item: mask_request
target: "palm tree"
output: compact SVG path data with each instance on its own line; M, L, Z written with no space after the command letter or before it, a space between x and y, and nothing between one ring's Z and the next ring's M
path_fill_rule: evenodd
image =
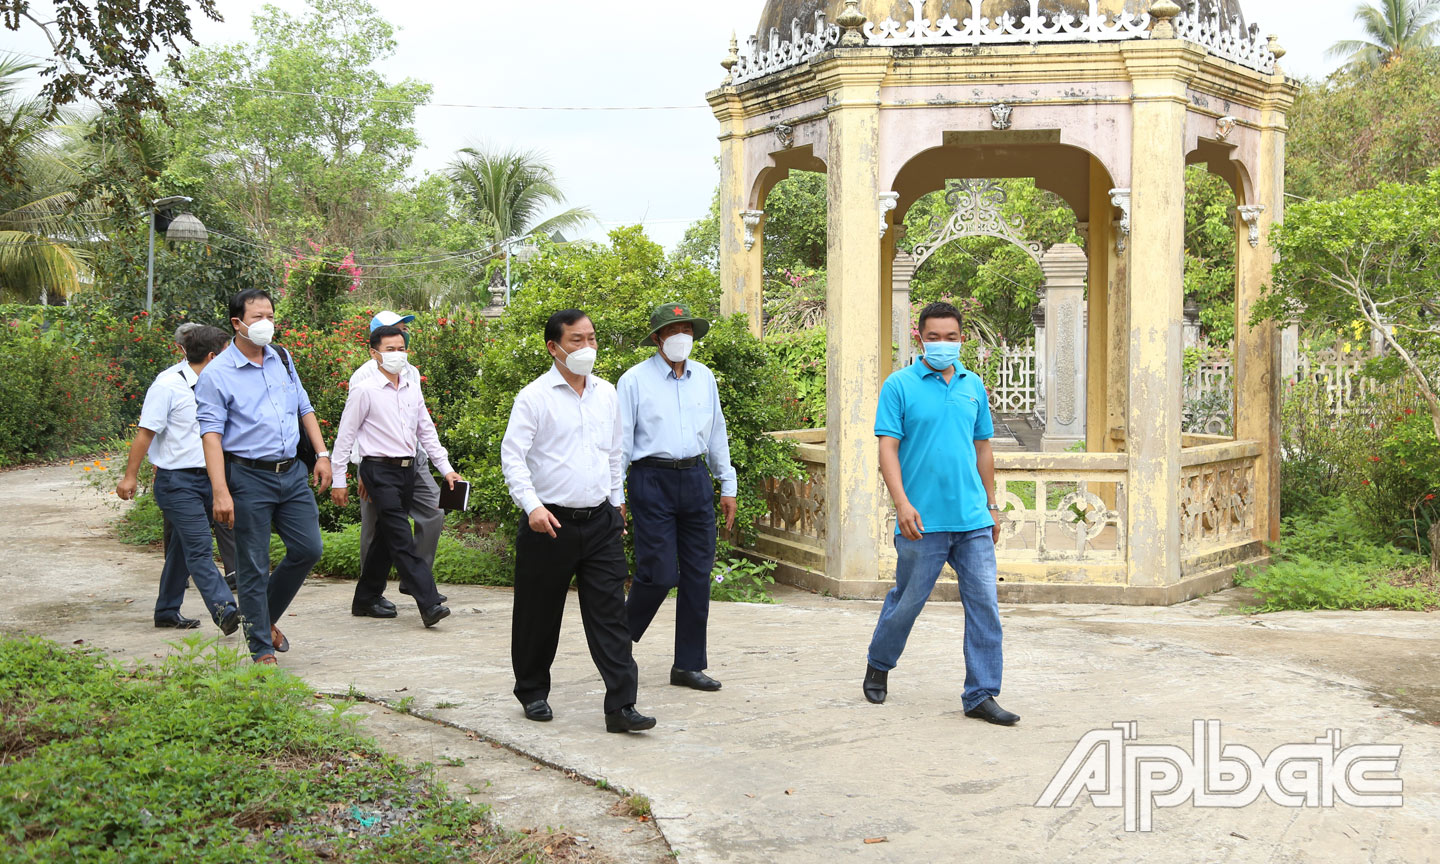
M1410 53L1430 47L1440 35L1440 0L1378 0L1378 2L1363 4L1356 8L1354 20L1361 24L1365 34L1363 39L1337 41L1327 52L1328 57L1346 59L1349 68L1360 71L1376 68Z
M19 77L36 66L0 57L0 135L13 159L0 183L0 299L21 302L46 302L52 297L63 298L78 290L89 277L88 255L83 246L93 234L99 207L79 202L77 191L84 178L73 152L62 140L64 128L46 123L44 102L17 96Z
M532 234L549 234L580 228L596 219L587 208L573 208L537 222L547 206L563 204L566 198L557 183L553 170L537 152L517 150L496 151L466 147L459 151L447 174L455 185L462 206L469 216L492 231L497 246L506 240Z

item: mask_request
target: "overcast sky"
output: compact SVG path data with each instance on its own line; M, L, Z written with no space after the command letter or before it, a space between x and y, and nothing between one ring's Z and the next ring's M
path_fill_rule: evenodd
M549 158L572 205L589 206L605 223L591 234L597 237L616 225L643 222L652 237L669 247L679 240L688 224L706 214L716 181L717 126L702 98L724 75L719 65L733 29L743 39L756 25L765 0L626 0L610 4L576 0L371 0L398 29L398 51L383 69L393 79L411 77L434 85L432 103L550 107L698 106L687 110L635 111L521 111L432 106L419 108L416 120L423 144L413 163L416 172L440 170L460 147L480 143L538 149ZM1248 21L1260 24L1262 34L1276 33L1289 52L1282 63L1291 77L1324 77L1338 64L1324 59L1325 49L1336 40L1359 35L1351 16L1357 0L1242 0ZM250 40L251 15L264 4L258 0L218 0L225 22L196 21L196 37L203 45ZM29 25L18 34L0 28L0 49L49 56L48 43ZM274 0L274 5L295 13L304 8L303 0Z

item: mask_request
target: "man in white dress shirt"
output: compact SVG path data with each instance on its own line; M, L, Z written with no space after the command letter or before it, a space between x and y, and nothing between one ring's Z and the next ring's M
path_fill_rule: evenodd
M624 531L621 428L616 388L592 374L598 347L593 323L582 311L572 309L554 313L545 326L545 338L554 366L517 395L501 448L503 473L512 498L526 515L518 529L512 626L512 662L516 678L514 692L528 719L544 722L554 717L548 701L553 664L570 581L577 580L581 615L591 656L607 688L604 704L607 732L630 732L653 728L656 720L635 711L638 677L625 615L624 583L629 574L622 541Z
M213 620L227 636L239 628L239 615L235 597L214 562L211 535L212 488L206 471L194 389L201 370L228 345L229 335L216 327L195 326L176 336L187 358L162 372L148 388L124 475L117 485L117 496L130 501L137 493L139 465L147 453L156 470L152 491L170 529L165 536L165 561L154 611L155 627L193 629L201 623L180 614L187 582L193 579Z
M433 569L445 517L439 503L439 488L432 477L428 455L423 446L417 448L414 458L415 485L408 515L413 522L414 551ZM394 618L397 614L395 604L384 596L386 573L376 584L362 576L361 584L357 584L357 597L377 597L369 603L352 602L352 614L359 617ZM361 515L360 556L362 561L366 560L378 532L379 510L362 481L358 488ZM369 326L372 335L381 326L396 326L404 333L407 349L409 344L408 326L416 319L414 315L402 315L390 310L382 310L373 317ZM375 360L371 358L355 370L349 380L348 391L353 392L367 381L384 380L384 376ZM402 375L405 382L417 388L421 386L420 373L414 365L407 365ZM350 461L358 468L361 459L357 450ZM409 593L402 581L400 593ZM439 602L444 603L448 598L440 593Z
M655 355L626 371L618 383L631 514L634 518L636 573L626 605L631 638L639 642L671 589L678 588L673 662L669 683L703 691L720 690L721 683L706 674L708 609L716 548L715 481L720 482L721 506L728 528L733 528L737 507L737 475L730 461L726 424L714 374L704 365L689 358L692 345L709 331L709 321L694 316L684 303L668 303L653 309L648 338L658 349Z

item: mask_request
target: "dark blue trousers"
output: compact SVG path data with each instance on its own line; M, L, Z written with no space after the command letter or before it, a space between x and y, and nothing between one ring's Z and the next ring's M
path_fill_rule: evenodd
M251 654L257 658L274 652L270 627L282 617L324 549L318 522L318 509L304 464L298 461L283 473L266 472L234 463L226 464L227 480L234 504L239 605ZM271 571L269 549L272 526L286 547L286 556Z
M680 670L699 671L707 668L707 630L711 574L714 564L717 532L713 480L704 462L682 470L632 464L628 475L627 500L633 519L636 570L626 608L631 638L638 643L653 620L670 589L678 587L674 663Z
M211 483L203 468L197 471L157 469L153 486L155 498L171 530L167 531L165 557L155 609L156 619L179 614L188 580L193 579L213 620L218 624L227 611L235 606L235 599L214 562L210 513L212 498Z

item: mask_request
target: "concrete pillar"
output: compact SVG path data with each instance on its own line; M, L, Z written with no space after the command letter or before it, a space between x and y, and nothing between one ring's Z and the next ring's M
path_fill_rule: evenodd
M750 189L746 188L746 178L743 130L743 111L739 99L731 92L712 99L712 107L721 126L720 187L720 243L719 258L721 285L721 314L725 316L741 313L746 314L751 332L758 337L762 335L763 319L763 214L756 216L750 205ZM750 225L745 224L749 214Z
M1047 421L1046 391L1047 371L1047 345L1045 288L1042 284L1036 304L1032 309L1031 317L1035 332L1033 339L1035 384L1035 405L1033 415L1043 429Z
M907 252L897 250L892 264L891 321L891 338L895 346L895 369L903 368L912 362L914 353L914 341L911 334L912 324L910 312L910 287L917 268L916 260Z
M1128 246L1129 348L1127 447L1129 460L1126 520L1128 539L1128 583L1133 586L1163 586L1180 582L1182 568L1178 499L1181 474L1182 424L1182 312L1183 290L1185 125L1188 102L1187 86L1205 55L1204 49L1173 37L1121 44L1120 48L1132 81L1133 124Z
M882 216L878 175L879 137L879 86L887 70L888 51L856 48L831 57L816 70L821 91L829 93L828 216L827 389L827 508L826 533L827 575L842 582L878 578L881 522L887 509L878 472L878 450L873 427L881 380L882 359L876 329L882 318L882 294L893 289L882 281Z
M1074 244L1062 243L1054 246L1042 257L1041 266L1045 279L1046 348L1045 353L1046 426L1042 441L1042 451L1061 451L1084 439L1086 432L1086 335L1084 308L1085 280L1088 263L1084 251Z
M1256 466L1254 490L1258 532L1262 539L1278 540L1280 528L1280 404L1282 365L1281 340L1272 322L1250 327L1251 314L1270 278L1275 253L1269 242L1269 229L1283 214L1285 114L1293 100L1293 91L1277 71L1262 119L1259 164L1254 167L1254 200L1236 209L1237 257L1235 375L1235 432L1237 439L1258 440L1263 444Z

